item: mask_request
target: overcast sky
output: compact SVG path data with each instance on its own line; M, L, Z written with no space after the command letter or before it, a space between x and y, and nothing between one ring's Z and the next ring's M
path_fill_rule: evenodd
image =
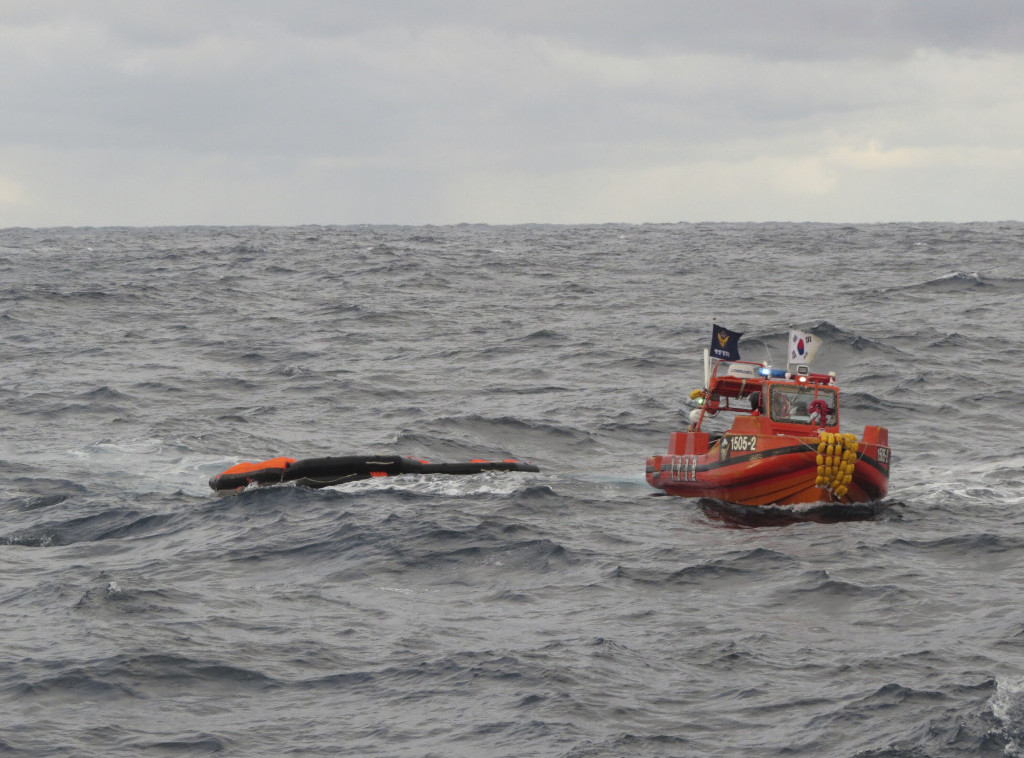
M1024 2L1020 0L508 0L0 0L0 227L78 225L785 221L956 221L1024 219Z

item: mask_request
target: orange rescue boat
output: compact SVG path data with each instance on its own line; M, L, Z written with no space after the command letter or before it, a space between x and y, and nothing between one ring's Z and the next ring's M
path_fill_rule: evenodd
M648 483L668 494L686 497L711 498L746 506L786 505L816 503L862 503L880 500L887 494L890 458L887 428L867 425L861 437L840 431L840 391L834 374L811 373L806 365L796 366L796 374L760 363L736 360L717 360L704 388L693 392L691 398L700 402L688 431L671 432L668 453L655 455L647 459L646 476ZM730 428L720 436L701 430L705 419L722 413L735 414Z

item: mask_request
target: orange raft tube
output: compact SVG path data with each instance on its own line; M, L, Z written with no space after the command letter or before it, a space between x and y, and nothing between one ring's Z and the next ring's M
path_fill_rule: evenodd
M890 457L887 428L867 425L861 437L839 432L839 390L833 374L792 373L745 361L719 361L705 388L693 394L702 403L690 430L671 433L668 452L647 459L646 476L648 483L670 495L714 499L746 506L788 505L818 503L863 503L880 500L887 494ZM722 412L735 414L730 429L716 436L700 429L705 416L715 416Z
M383 455L379 456L345 456L299 459L280 457L256 463L245 462L236 465L209 479L210 487L217 492L238 491L252 484L264 486L288 482L311 488L321 488L360 480L404 474L434 474L467 475L490 471L514 471L539 472L538 466L512 459L493 461L477 459L468 462L450 463L434 463L406 456Z

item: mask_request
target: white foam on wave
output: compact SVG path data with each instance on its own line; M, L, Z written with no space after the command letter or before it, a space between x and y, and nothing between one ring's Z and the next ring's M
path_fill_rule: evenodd
M941 281L960 280L980 282L982 281L982 277L980 273L976 271L972 271L956 270L939 277L935 281Z
M78 449L67 450L66 454L85 466L96 476L111 480L119 489L137 494L167 494L180 491L188 495L203 497L211 494L208 484L209 477L238 462L230 459L213 460L209 457L190 452L184 447L156 439L139 439L123 441L99 441Z
M1024 758L1024 678L1014 680L997 680L996 692L990 700L989 705L993 714L1000 723L1002 734L1007 742L1004 753L1015 758Z
M619 485L631 487L638 486L651 487L648 483L642 466L638 466L632 471L588 472L572 475L576 480L604 485Z
M1024 490L1021 486L1024 467L1024 456L1017 455L980 462L964 462L951 469L944 461L937 464L927 464L922 461L915 462L909 471L898 471L891 481L889 495L926 505L946 504L952 498L961 503L986 503L996 499L1007 504L1024 504Z
M470 475L422 474L408 474L390 477L381 477L358 481L336 487L348 492L402 491L431 496L458 497L496 496L509 497L529 484L528 474L519 472L500 472L494 471Z

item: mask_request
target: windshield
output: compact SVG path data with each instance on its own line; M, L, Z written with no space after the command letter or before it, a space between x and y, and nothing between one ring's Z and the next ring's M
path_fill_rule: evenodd
M769 389L770 408L770 418L774 421L822 426L834 426L837 422L837 398L835 389L813 386L771 385ZM818 400L824 403L824 408L814 402ZM819 416L824 413L824 420Z

